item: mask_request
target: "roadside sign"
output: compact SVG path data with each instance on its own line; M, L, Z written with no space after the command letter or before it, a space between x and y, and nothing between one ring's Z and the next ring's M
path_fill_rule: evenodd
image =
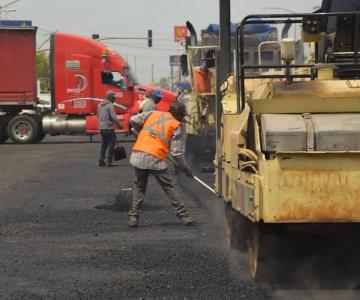
M174 26L174 38L175 42L178 42L186 39L187 33L187 27L185 26Z
M170 59L169 62L170 66L180 66L181 64L181 59L179 55L172 55L168 58Z

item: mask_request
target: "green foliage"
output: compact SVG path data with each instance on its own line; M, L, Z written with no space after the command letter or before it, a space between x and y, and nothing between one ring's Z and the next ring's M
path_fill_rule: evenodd
M152 84L155 85L156 85L164 89L165 89L169 90L170 88L170 79L168 78L162 77L164 78L162 78L157 82Z
M48 78L50 77L49 56L44 52L38 52L37 55L37 79Z

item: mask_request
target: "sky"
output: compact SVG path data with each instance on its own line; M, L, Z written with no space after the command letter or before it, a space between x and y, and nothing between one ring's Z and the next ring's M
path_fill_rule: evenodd
M179 44L174 42L173 27L179 25L185 25L187 19L193 24L199 35L201 30L207 27L211 23L219 23L219 0L19 0L10 6L15 12L2 13L1 17L5 19L32 20L34 26L38 26L38 48L47 39L52 32L59 31L72 33L90 37L94 33L100 34L100 37L129 37L146 38L148 29L153 29L153 47L148 49L146 40L114 40L103 42L124 56L134 70L141 83L150 83L152 79L151 66L154 65L154 77L155 81L170 74L169 59L170 55L182 54L184 50ZM299 1L289 0L231 0L231 20L235 23L240 21L245 16L249 14L274 13L284 13L288 10L299 12L312 12L313 8L321 4L321 0L303 0ZM0 7L14 1L15 0L0 0ZM45 44L43 48L49 47Z

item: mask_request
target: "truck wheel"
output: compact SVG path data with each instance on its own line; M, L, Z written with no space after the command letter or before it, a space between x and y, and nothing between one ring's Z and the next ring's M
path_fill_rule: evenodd
M38 143L40 142L45 138L46 134L46 133L41 130L39 130L39 132L36 138L35 142Z
M35 119L30 116L24 115L20 115L15 117L9 122L8 127L8 133L10 137L14 143L26 144L35 142L39 132L39 123Z
M40 142L45 138L46 134L43 130L42 125L42 123L38 121L38 132L36 137L33 143L38 143Z
M6 131L6 130L5 126L4 126L0 124L0 144L4 143L8 138L9 137Z

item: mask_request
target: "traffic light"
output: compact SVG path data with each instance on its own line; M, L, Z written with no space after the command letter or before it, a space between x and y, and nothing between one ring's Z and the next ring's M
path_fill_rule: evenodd
M148 30L148 47L152 47L152 30Z

